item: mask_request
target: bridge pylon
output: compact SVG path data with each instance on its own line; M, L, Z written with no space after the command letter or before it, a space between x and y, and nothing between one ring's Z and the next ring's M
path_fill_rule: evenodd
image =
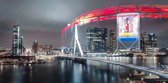
M82 57L83 55L83 51L80 44L78 36L78 28L77 30L78 26L79 25L75 24L75 33L74 46L74 56L76 54L76 50L77 44L81 55Z

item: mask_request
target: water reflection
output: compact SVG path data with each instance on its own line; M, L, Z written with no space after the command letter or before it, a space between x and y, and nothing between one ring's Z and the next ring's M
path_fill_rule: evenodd
M88 61L87 64L83 64L75 63L71 61L61 60L57 60L52 63L44 64L29 65L21 66L16 65L14 66L12 65L0 66L0 83L121 83L140 82L142 83L145 82L149 83L168 81L160 77L158 79L157 77L159 76L151 75L151 76L149 75L151 74L136 70L135 70L128 68L110 64L93 61ZM128 58L124 59L123 57L116 59L113 58L113 60L119 60L117 61L123 60L126 60L123 62L130 63L130 62L141 65L144 63L151 63L147 61L149 60L154 61L150 64L144 64L147 65L154 65L156 61L158 61L161 59L154 58L150 58L143 61L138 61L140 58L135 58L131 60L131 59L127 57ZM148 78L152 76L156 78L153 79L150 79ZM133 61L136 60L137 60L137 61Z
M155 69L161 69L162 66L166 66L168 70L168 59L167 61L168 57L168 56L150 56L152 57L149 56L145 57L139 56L137 57L110 57L109 60L117 62L127 63L136 65L141 66L143 66Z

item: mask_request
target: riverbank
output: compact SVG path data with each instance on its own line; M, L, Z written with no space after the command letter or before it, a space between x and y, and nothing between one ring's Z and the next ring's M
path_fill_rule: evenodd
M35 56L4 56L6 57L1 57L0 60L0 65L17 65L30 64L37 64L46 63L46 61L41 59L36 59Z

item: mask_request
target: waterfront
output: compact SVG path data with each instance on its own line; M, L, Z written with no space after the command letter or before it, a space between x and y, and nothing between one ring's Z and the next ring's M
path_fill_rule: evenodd
M67 60L56 60L54 61L49 63L43 64L22 65L1 65L0 68L0 83L125 83L125 82L129 83L130 81L135 82L141 82L143 81L149 83L153 83L161 81L168 81L160 77L159 79L157 78L153 80L145 79L145 76L149 76L149 73L145 73L145 75L139 76L135 76L134 72L139 72L141 71L136 71L132 69L115 65L104 63L93 61L88 61L87 64L74 63L73 61ZM148 67L152 67L153 64L155 68L154 61L163 61L159 63L161 63L165 65L167 64L166 59L168 57L156 58L156 56L153 60L153 58L147 58L144 60L140 60L143 58L134 58L133 61L134 63L147 65ZM119 61L120 60L124 61L124 63L127 63L127 61L131 61L132 60L127 57L118 57L118 60L116 56L116 58L112 58Z

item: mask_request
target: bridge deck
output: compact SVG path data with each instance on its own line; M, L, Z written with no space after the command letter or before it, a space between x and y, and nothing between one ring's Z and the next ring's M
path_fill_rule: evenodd
M148 72L154 74L155 74L164 78L168 79L168 74L164 73L163 71L150 68L141 66L133 65L134 64L129 64L118 62L111 61L106 59L101 59L89 57L80 57L66 56L60 56L66 58L66 57L69 58L76 59L74 58L89 60L97 61L111 64L118 65L131 68L134 69L143 71Z

